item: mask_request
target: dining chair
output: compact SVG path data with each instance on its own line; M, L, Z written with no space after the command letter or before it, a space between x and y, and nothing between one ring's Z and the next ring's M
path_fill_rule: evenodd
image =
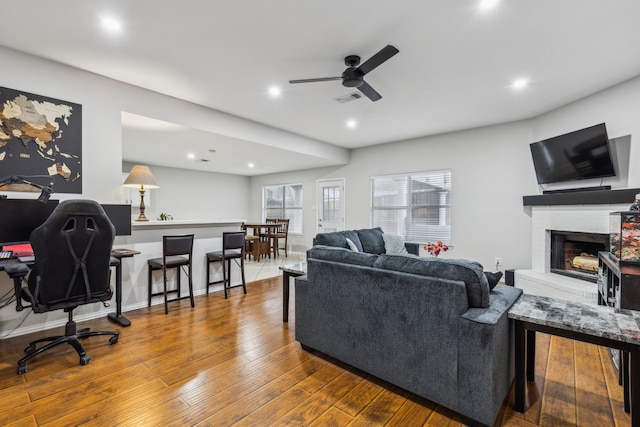
M271 235L271 246L274 252L274 256L280 256L279 250L284 248L285 257L288 257L288 251L287 253L288 243L288 239L289 219L277 219L278 226ZM280 240L284 238L284 245L282 248L280 245Z
M273 237L274 232L275 233L276 229L275 225L279 223L280 220L277 218L265 218L265 225L274 224L274 227L266 227L264 232L261 232L260 235L263 242L267 241L268 253L262 253L262 255L267 255L270 259L272 254L275 259L276 256L276 249L272 242L274 242Z
M250 261L252 255L254 261L259 261L259 244L260 238L258 235L248 234L246 225L243 222L241 225L241 230L245 231L245 260L248 256Z

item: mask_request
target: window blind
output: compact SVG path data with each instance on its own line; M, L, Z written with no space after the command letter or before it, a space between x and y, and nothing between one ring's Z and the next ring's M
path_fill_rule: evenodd
M449 245L451 244L451 170L432 171L372 177L371 222L374 227L379 226L386 233L402 236L406 241L419 243L434 242L440 240Z

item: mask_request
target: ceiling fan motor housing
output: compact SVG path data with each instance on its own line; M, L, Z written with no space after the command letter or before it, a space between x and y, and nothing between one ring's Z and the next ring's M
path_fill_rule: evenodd
M355 68L347 68L342 74L342 82L343 86L348 87L360 87L363 83L363 75L360 71Z

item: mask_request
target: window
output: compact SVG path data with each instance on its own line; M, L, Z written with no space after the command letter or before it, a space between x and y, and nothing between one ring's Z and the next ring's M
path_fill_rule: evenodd
M263 186L263 221L267 218L276 218L289 219L289 232L293 234L302 234L302 184L287 184L283 185Z
M434 242L440 240L447 244L451 244L451 170L432 171L407 174L372 177L372 225L381 227L385 233L395 234L403 237L406 241L419 243Z

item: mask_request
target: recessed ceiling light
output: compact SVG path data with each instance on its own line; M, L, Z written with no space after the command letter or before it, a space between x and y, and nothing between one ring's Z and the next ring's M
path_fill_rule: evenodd
M522 89L528 86L529 81L527 79L522 78L514 80L511 86L514 89Z
M122 31L122 26L121 22L114 18L109 16L104 16L101 18L101 22L104 28L113 33L117 33Z
M250 168L254 168L255 166L255 164L253 163L248 163L248 167Z
M355 128L357 126L357 122L354 120L348 120L346 123L347 127L350 128Z
M195 159L195 154L191 153L188 153L187 156L190 159Z
M273 86L268 89L268 92L271 97L279 97L281 94L281 90L279 87Z
M488 10L493 8L498 4L498 0L481 0L479 4L480 9L484 10Z

